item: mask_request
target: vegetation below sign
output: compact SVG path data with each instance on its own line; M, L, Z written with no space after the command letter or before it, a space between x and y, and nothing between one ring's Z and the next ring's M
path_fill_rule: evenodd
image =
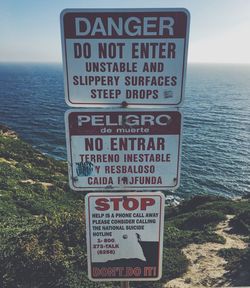
M66 163L53 160L43 155L18 138L15 133L4 127L0 127L0 211L1 215L0 240L0 287L57 287L64 288L97 287L119 287L119 283L113 285L109 282L103 283L93 283L87 279L87 261L85 235L85 222L83 218L83 195L70 190L67 183L67 170ZM160 287L170 280L180 276L186 271L189 264L183 250L191 244L198 244L205 245L220 244L225 248L218 252L219 256L228 260L226 270L228 274L223 276L234 286L245 286L250 285L250 275L243 272L249 269L250 259L249 249L232 249L225 245L225 236L221 236L215 233L217 224L225 221L227 214L232 216L229 226L233 235L245 235L245 242L250 235L250 200L246 199L237 201L211 196L195 196L192 200L186 201L174 208L166 208L165 215L165 223L162 279L157 282L131 283L131 287ZM185 277L182 281L191 282L192 280ZM207 269L203 274L205 278Z

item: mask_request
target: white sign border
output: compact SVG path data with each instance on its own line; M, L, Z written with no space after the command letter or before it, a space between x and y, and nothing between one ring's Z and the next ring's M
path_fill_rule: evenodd
M100 281L157 281L161 279L162 275L163 248L164 232L164 226L165 204L165 195L161 192L153 192L152 193L148 192L123 192L103 193L104 192L96 193L90 193L86 194L85 199L85 205L86 227L86 234L88 265L88 276L91 281L99 282ZM88 204L89 204L88 198L91 197L105 197L105 196L109 197L110 196L119 196L124 197L132 196L141 197L146 196L148 197L153 196L151 197L159 196L161 199L161 208L162 212L160 216L159 233L159 239L160 237L159 246L159 252L158 269L159 269L158 273L158 277L152 278L103 278L99 279L95 278L92 278L91 273L91 249L90 245L91 241L90 228L89 217L89 213L90 213Z
M137 103L130 103L129 101L125 101L132 107L138 107L142 106L155 107L178 107L182 106L184 100L185 90L186 76L187 64L188 48L189 38L190 16L190 12L185 8L137 8L111 9L107 8L103 9L83 9L85 8L71 9L67 8L62 11L60 15L61 39L62 53L62 57L64 77L64 83L65 101L68 106L73 107L116 107L121 105L124 100L118 103L102 103L92 104L87 102L77 103L72 103L70 100L69 86L68 79L68 66L66 54L66 39L64 36L64 31L63 18L66 13L70 13L97 12L131 12L184 12L187 16L187 22L186 33L183 57L182 79L181 84L181 94L179 103L168 104L164 103L162 104L158 103L156 104L152 103L144 104L144 105Z
M178 189L180 185L181 162L182 158L182 144L183 122L183 113L178 109L147 109L146 111L150 112L155 112L159 111L166 112L179 112L181 116L181 120L180 129L178 150L177 161L177 177L176 185L172 186L149 186L151 187L143 186L141 189L133 187L129 187L128 185L119 187L111 187L107 186L95 187L75 187L73 184L73 175L72 162L73 164L72 158L71 141L69 123L69 117L70 113L75 112L129 112L133 113L140 112L146 112L145 110L137 108L138 109L129 109L129 110L121 108L120 109L116 108L109 108L103 109L98 108L94 109L70 109L65 112L65 127L66 141L67 155L68 171L68 175L69 185L72 190L77 191L95 192L98 191L110 192L117 191L147 191L145 190L154 191L169 191Z

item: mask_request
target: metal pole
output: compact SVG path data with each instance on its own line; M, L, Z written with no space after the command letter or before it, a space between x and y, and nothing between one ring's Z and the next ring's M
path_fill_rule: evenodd
M121 281L121 288L130 288L129 281ZM121 107L126 109L128 105L126 101L124 101L121 103Z
M130 288L129 281L122 281L121 284L121 288Z

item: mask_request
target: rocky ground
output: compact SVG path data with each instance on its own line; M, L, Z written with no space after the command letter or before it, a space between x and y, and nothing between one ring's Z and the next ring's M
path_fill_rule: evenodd
M229 249L233 248L238 249L245 249L249 246L246 242L246 236L238 235L230 232L231 229L228 222L236 216L234 215L226 215L226 220L220 222L215 229L215 233L224 238L226 243L222 244L216 243L191 244L184 248L182 251L189 261L189 265L186 273L179 277L167 282L164 287L169 288L182 288L205 287L230 287L232 284L228 275L229 271L226 267L227 261L218 255L218 251L221 249Z

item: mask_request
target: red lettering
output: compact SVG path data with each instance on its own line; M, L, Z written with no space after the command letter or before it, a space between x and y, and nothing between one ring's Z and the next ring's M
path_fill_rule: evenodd
M122 198L114 198L110 199L111 203L112 201L114 205L113 206L115 211L119 210L119 204L122 200Z
M99 211L103 211L114 208L112 209L115 211L119 211L121 206L120 205L126 210L131 211L135 210L139 208L141 210L147 210L147 207L152 206L155 204L155 200L152 198L142 198L139 200L136 199L131 197L130 198L126 197L124 198L109 198L111 199L105 198L98 198L95 202L96 206L95 209Z
M139 201L133 198L126 198L124 201L123 205L124 209L129 210L129 211L137 209L139 206ZM130 203L132 203L132 207L131 205Z
M141 210L146 210L147 206L153 206L155 204L155 200L151 198L142 198L141 201Z
M105 198L100 198L96 200L95 203L97 206L94 208L99 211L104 211L109 209L110 207L110 205L106 203L110 201L109 200Z

